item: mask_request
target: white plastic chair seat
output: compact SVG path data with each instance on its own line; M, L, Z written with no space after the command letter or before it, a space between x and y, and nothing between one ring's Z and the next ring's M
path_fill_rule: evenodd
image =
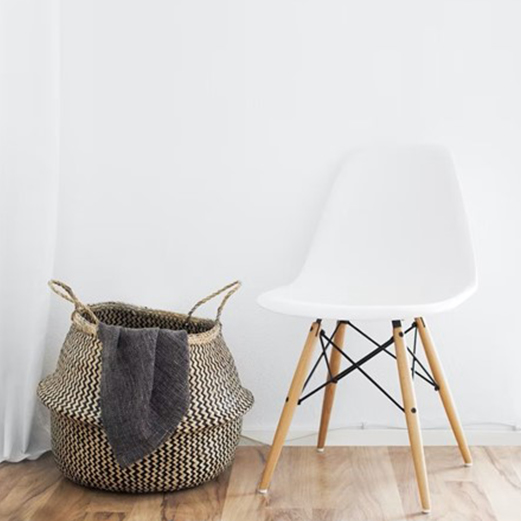
M461 303L475 291L477 283L474 255L459 185L450 155L445 148L431 145L367 147L351 154L335 182L303 268L293 283L260 295L259 302L263 307L279 313L325 319L399 319L422 316L451 309Z
M452 309L468 298L475 289L470 288L452 297L430 302L416 302L413 295L409 298L404 294L399 302L380 299L378 303L365 303L363 298L356 299L356 291L347 290L339 295L338 290L328 294L324 291L307 292L294 285L288 285L265 293L260 296L258 301L261 306L272 311L289 315L311 317L324 319L375 320L385 319L393 320L402 319L408 317L420 317Z

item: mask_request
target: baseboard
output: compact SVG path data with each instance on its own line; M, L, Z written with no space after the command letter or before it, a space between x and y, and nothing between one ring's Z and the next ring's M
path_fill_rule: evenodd
M327 446L405 446L409 443L406 429L381 429L347 428L330 430L328 434ZM494 446L521 446L521 430L500 430L466 429L466 434L469 445ZM431 429L422 430L424 445L429 446L444 446L456 445L451 430ZM270 445L272 440L273 431L255 430L245 430L241 440L241 445ZM290 431L286 442L287 446L315 446L318 433L312 431Z

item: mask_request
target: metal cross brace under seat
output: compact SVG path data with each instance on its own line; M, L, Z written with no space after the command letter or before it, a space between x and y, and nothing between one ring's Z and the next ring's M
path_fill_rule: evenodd
M304 401L322 389L329 385L334 384L354 371L357 370L362 374L394 404L403 412L404 407L361 367L382 352L396 359L395 355L386 349L395 343L392 337L382 344L380 344L366 333L349 321L338 321L335 328L330 338L322 329L319 336L321 348L321 352L317 360L311 370L303 386L303 393L321 361L324 360L327 368L329 378L325 382L303 396L298 401L299 406ZM359 334L377 347L372 351L357 361L355 361L340 348L333 340L340 324L345 324L350 327ZM416 356L418 331L415 321L411 326L404 331L404 337L414 330L413 347L412 351L407 345L407 350L412 358L411 372L413 380L416 375L433 387L435 391L439 391L439 387L431 374ZM344 370L335 375L332 374L327 355L327 351L330 346L337 351L349 362L350 366ZM422 371L417 370L418 367Z

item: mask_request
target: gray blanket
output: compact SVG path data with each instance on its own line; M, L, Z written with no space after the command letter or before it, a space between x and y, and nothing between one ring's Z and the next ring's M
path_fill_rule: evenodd
M98 333L103 346L102 355L101 398L101 417L108 439L120 465L126 467L139 460L159 447L173 432L189 408L188 368L189 364L187 332L154 328L132 329L100 323Z

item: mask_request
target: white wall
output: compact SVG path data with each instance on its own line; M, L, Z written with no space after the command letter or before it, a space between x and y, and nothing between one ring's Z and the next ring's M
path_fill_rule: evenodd
M290 280L300 267L329 187L344 154L352 147L375 140L428 141L444 143L453 149L472 222L480 271L480 292L458 310L430 319L465 424L490 428L521 424L521 395L518 300L521 288L521 249L517 225L521 222L521 158L518 150L521 133L521 3L507 0L387 1L300 0L144 1L105 0L92 2L62 2L62 56L61 201L56 276L70 282L87 302L114 299L184 311L197 299L239 277L245 288L230 301L223 317L225 333L245 384L256 394L256 406L246 419L246 429L273 429L308 325L306 320L276 315L259 309L254 300L260 292ZM402 425L403 416L359 375L341 386L332 426ZM419 384L420 411L426 428L446 425L434 392ZM62 302L55 302L52 319L59 326L49 338L48 369L53 365L70 311ZM316 429L321 397L300 409L295 419L295 429ZM388 357L372 362L373 373L398 394L394 362ZM391 332L388 324L366 324L368 330L383 340ZM349 334L348 349L357 356L368 346Z

